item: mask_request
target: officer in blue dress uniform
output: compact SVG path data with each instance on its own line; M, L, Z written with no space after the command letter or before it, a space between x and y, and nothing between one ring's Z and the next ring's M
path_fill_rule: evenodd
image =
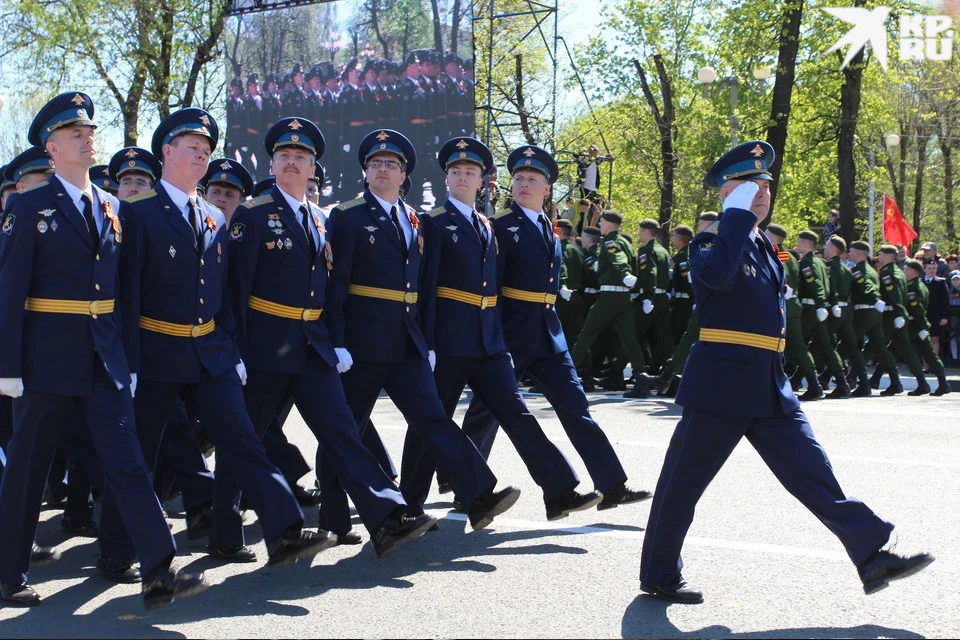
M160 177L162 169L160 161L153 154L146 150L138 147L125 147L113 155L108 165L109 176L118 185L117 198L123 200L147 191L152 188Z
M45 182L54 172L53 162L46 150L38 146L32 146L19 154L6 166L3 174L4 184L12 183L16 191L22 191L41 182Z
M278 411L291 396L305 422L317 438L324 455L324 473L331 473L350 496L369 532L377 556L382 558L429 529L437 521L429 516L407 517L406 505L398 488L383 472L373 455L361 444L359 431L344 397L337 366L339 362L322 316L329 272L335 261L319 211L306 197L307 182L314 173L316 158L324 152L324 139L316 125L307 119L291 117L279 120L267 134L265 143L278 183L269 193L241 205L231 226L229 285L237 322L241 355L250 367L250 378L245 393L248 412L259 432L265 431ZM360 538L350 532L349 521L344 529L330 529L345 543L359 544Z
M242 388L247 373L234 340L235 324L226 293L229 233L222 212L196 197L196 185L207 171L209 155L219 139L216 121L203 109L189 108L175 112L162 121L152 137L152 153L163 160L163 175L154 189L125 202L128 229L121 276L124 334L131 370L140 376L135 401L137 428L148 464L155 464L166 421L178 397L183 400L188 414L198 419L216 445L217 458L213 525L207 550L213 557L230 562L255 562L255 553L245 546L239 508L240 488L258 515L270 557L267 564L278 567L311 556L336 543L336 536L304 530L302 513L281 473L269 462L244 407Z
M500 292L499 304L505 338L514 362L517 380L529 374L556 412L567 435L584 462L597 490L604 495L597 509L606 509L650 498L649 492L626 487L627 475L608 439L589 411L589 403L572 362L555 307L560 288L562 259L560 242L554 232L552 223L542 211L542 205L558 176L558 165L548 152L536 146L524 146L513 151L508 158L507 167L513 177L513 205L495 216L493 223L499 248L497 263ZM485 455L489 456L499 423L488 411L472 406L463 428ZM471 405L481 402L475 397Z
M701 603L704 597L683 580L680 553L697 501L742 437L746 437L783 486L822 521L840 540L858 570L867 595L885 587L890 580L913 574L934 560L926 552L906 558L884 550L894 525L879 518L865 504L844 494L784 372L785 300L784 270L771 243L756 229L768 216L770 169L776 154L766 142L750 141L735 147L720 158L706 174L705 185L719 189L724 208L719 220L698 234L690 245L690 265L700 327L700 339L693 345L676 398L684 410L666 454L651 509L643 545L640 574L641 590L665 599L685 603Z
M89 427L106 482L103 518L122 518L142 567L144 604L149 610L205 589L204 577L170 570L176 550L136 438L132 393L135 387L124 351L116 308L119 252L124 233L118 200L89 183L88 169L96 160L92 101L84 93L72 92L58 95L37 114L29 130L28 141L47 150L57 168L55 177L19 195L4 221L0 281L0 335L10 336L9 345L0 352L0 393L14 397L15 430L8 449L8 464L0 492L0 598L18 606L38 604L40 599L26 581L44 482L60 428L70 415L79 411ZM8 525L22 521L22 527Z
M117 196L119 184L111 177L108 164L103 164L91 167L88 172L91 183L97 186L111 195Z
M413 430L423 439L425 448L454 489L460 502L467 507L472 527L476 530L484 527L515 503L521 491L511 486L495 492L496 478L474 445L447 415L436 391L431 370L436 355L429 349L421 327L420 309L434 292L421 288L424 266L424 239L419 230L422 219L399 198L399 190L407 174L413 173L417 158L410 140L394 130L378 129L365 136L358 147L358 159L369 185L362 197L334 207L327 226L334 259L326 297L326 314L347 400L357 424L364 425L382 389L386 391ZM345 494L326 472L322 484L321 523L329 523L334 530L349 526L349 512ZM421 496L404 495L411 513L422 511Z
M256 182L254 185L251 195L253 198L257 198L273 188L276 183L276 177L271 175Z
M223 212L228 223L237 207L251 195L254 187L253 178L247 169L237 161L225 158L210 161L208 169L201 182L204 187L204 199Z
M493 165L492 153L483 143L469 137L456 137L446 142L439 151L439 164L445 175L449 194L443 206L422 217L427 269L422 289L437 291L429 306L421 305L427 344L437 355L434 379L438 393L448 416L452 417L465 386L469 384L472 390L503 426L535 481L543 489L548 521L597 505L603 497L597 492L582 494L575 490L580 480L563 454L547 437L520 395L501 327L497 291L497 244L490 221L472 207L483 179ZM408 430L403 453L401 487L406 494L419 496L422 503L427 498L435 467L418 435Z

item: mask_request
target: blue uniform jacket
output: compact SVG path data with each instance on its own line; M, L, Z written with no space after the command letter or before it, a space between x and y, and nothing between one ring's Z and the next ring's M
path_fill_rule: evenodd
M147 379L165 382L198 383L205 369L214 379L239 363L239 353L234 339L236 328L230 309L226 286L228 259L228 231L225 227L225 217L216 207L202 200L197 202L204 218L212 219L205 233L205 250L198 256L194 231L159 182L154 189L123 203L127 227L121 276L125 344L132 371ZM217 326L212 333L195 338L175 337L139 328L140 316L181 325L200 325L214 319Z
M96 318L86 315L24 311L26 298L92 301L118 299L118 253L128 239L121 221L117 221L118 233L106 212L108 208L114 217L120 216L120 201L95 186L91 187L104 212L99 245L94 247L83 216L70 199L58 177L54 176L47 181L23 192L10 202L0 230L0 336L4 336L4 345L0 352L0 378L21 378L27 391L79 396L91 394L96 352L102 359L109 374L119 385L126 386L130 381L130 369L123 349L119 302L113 313L98 314Z
M433 291L437 286L455 289L480 296L497 296L497 244L492 225L481 214L481 219L487 228L488 239L485 253L475 229L448 199L444 206L423 217L423 234L426 240L426 270L422 289ZM436 296L434 305L422 305L424 330L428 343L436 349L438 356L481 357L507 351L502 328L499 306L482 307Z
M245 363L252 369L291 374L304 374L309 348L315 350L328 365L335 366L338 361L323 317L313 321L295 320L268 314L248 307L250 295L270 302L301 309L321 309L326 295L328 267L332 265L332 253L327 243L320 210L311 203L310 214L319 232L320 244L316 257L311 258L299 212L293 212L279 190L272 189L264 195L241 204L232 217L230 227L230 271L228 281L237 326L238 344Z
M560 241L556 238L551 247L547 246L540 228L529 220L518 205L514 203L511 208L495 215L493 223L499 247L498 264L498 286L558 295L562 262ZM563 352L568 349L554 304L529 302L510 299L501 296L500 301L502 324L508 347L515 357L542 357Z
M761 268L762 257L749 235L757 220L751 211L729 208L721 216L719 222L697 235L690 245L690 265L700 327L736 331L778 338L785 336L784 269L777 259L774 280L767 277L767 268ZM784 415L797 409L799 405L783 369L783 354L776 351L736 344L697 341L692 347L675 401L686 409L749 417L768 417ZM770 256L776 257L776 252L763 235L759 233Z
M328 238L335 259L327 291L325 313L335 347L346 347L356 362L402 362L407 356L407 335L425 359L428 349L420 322L420 307L429 303L433 292L421 290L424 241L416 228L408 249L402 246L392 221L369 191L364 191L364 197L340 205L332 210L327 226ZM350 284L418 294L419 298L415 304L348 294ZM413 216L418 227L421 219L413 209L404 205L408 216Z

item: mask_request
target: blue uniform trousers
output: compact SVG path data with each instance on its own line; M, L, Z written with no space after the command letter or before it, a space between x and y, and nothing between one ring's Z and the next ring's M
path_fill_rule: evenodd
M579 478L561 451L547 438L538 422L528 409L517 387L517 383L509 355L503 352L485 357L439 357L434 372L434 378L439 396L447 415L452 418L464 388L468 383L474 395L503 427L534 480L543 489L545 501L579 485ZM401 487L405 494L417 496L420 504L426 501L436 465L427 453L422 441L415 432L408 430L405 438Z
M643 584L661 584L680 574L683 565L680 553L699 498L742 438L746 437L782 485L838 537L855 565L861 565L887 542L894 525L881 519L860 501L846 496L838 483L826 454L815 438L811 427L802 409L781 417L758 418L725 415L685 409L672 437L654 495L642 550L640 579Z
M627 477L618 457L604 432L590 414L588 400L581 385L575 368L568 352L564 351L544 357L530 358L514 358L516 380L528 373L556 412L565 432L584 463L598 491L602 492L625 482ZM485 457L489 457L498 428L498 421L475 395L463 423L463 429L476 444Z
M409 429L413 429L422 440L428 454L453 487L459 500L468 506L485 493L495 487L497 480L476 448L446 413L437 395L434 380L428 361L412 349L404 362L391 363L359 362L341 377L346 397L357 424L364 424L372 411L381 390L385 390L406 420ZM415 514L422 511L423 503L419 495L413 495L404 491L403 479L408 474L402 463L401 488L408 507L408 513ZM323 507L341 491L334 485L321 479L322 501ZM345 500L341 500L336 518L339 523L347 516Z
M5 396L0 396L0 482L2 482L3 471L6 464L5 450L13 432L13 421L12 398Z
M131 537L144 572L154 569L175 554L175 546L152 486L150 476L142 455L133 421L134 411L129 389L119 390L102 365L98 362L90 396L74 397L27 391L14 402L15 429L8 448L8 465L0 492L0 523L22 522L24 526L0 526L0 581L16 583L28 579L30 553L37 526L43 490L60 431L70 415L81 413L89 428L105 480L105 506L108 499L116 501L116 516L123 515L122 521Z
M372 533L389 515L406 506L401 493L382 470L371 452L362 445L359 432L343 392L336 369L327 364L315 352L308 355L304 376L252 370L245 393L248 413L260 432L271 427L271 419L285 399L292 397L304 421L314 434L324 454L322 486L324 482L342 487L349 495L367 529ZM320 512L320 528L336 532L350 531L350 517L345 495L341 489L333 501L323 500Z
M223 546L230 547L244 544L243 532L239 504L241 490L258 516L265 542L269 543L279 537L287 528L302 527L303 515L283 475L269 461L246 411L239 376L232 368L214 380L205 371L199 383L189 384L139 380L136 399L137 426L146 451L148 444L156 448L162 437L165 423L178 396L184 401L187 413L197 418L216 445L216 466L214 496L214 520L210 538Z
M287 440L283 428L293 404L293 397L288 397L281 402L279 408L271 418L268 426L261 436L264 447L271 462L278 467L287 481L291 486L310 471L309 465L304 458L298 447ZM261 431L255 420L255 426Z
M163 430L156 464L155 481L161 476L172 475L182 495L184 512L192 514L210 506L213 502L215 482L215 476L208 468L204 457L192 434L193 421L189 419L187 412L182 402L176 402Z

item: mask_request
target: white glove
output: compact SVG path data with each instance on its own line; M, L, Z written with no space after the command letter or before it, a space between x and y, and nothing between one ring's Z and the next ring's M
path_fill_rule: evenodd
M929 336L929 332L926 330L921 330L918 334L918 336L920 340L924 340Z
M629 296L631 301L635 301L638 297L639 299L639 293L630 293Z
M129 386L131 393L131 397L135 397L136 390L137 386L137 373L130 373L131 381Z
M722 205L724 210L734 208L746 210L750 210L755 196L759 190L759 186L756 182L748 181L739 185L730 192L724 200Z
M559 292L560 296L563 300L568 301L571 299L573 292L564 286L560 288Z
M692 273L690 272L689 271L686 277L688 283L692 283Z
M428 361L432 372L435 370L436 362L436 354L434 350L428 350Z
M695 310L696 309L696 305L695 302L692 306L692 310Z
M904 327L905 325L905 321L903 317L899 316L897 316L894 320L894 325L896 329L900 329Z
M624 286L630 288L634 287L637 281L637 277L631 274L624 277L623 282Z
M653 304L651 300L647 299L642 302L642 307L644 314L648 314L652 312L653 308Z
M838 305L833 305L831 309L831 312L834 317L839 318L842 316L842 308Z
M338 358L337 371L342 374L348 371L353 366L353 360L351 355L346 348L335 348L335 352Z
M592 268L594 272L598 272L599 270L599 265L598 261L595 261L592 267Z
M815 310L818 321L822 322L826 320L828 316L828 311L824 308L819 308Z
M885 310L886 306L884 301L882 300L878 300L875 304L874 306L876 310L882 313Z
M793 289L788 285L784 285L786 286L786 290L784 298L787 300L793 299L795 297L795 293Z
M0 395L3 395L15 398L22 396L24 390L22 378L0 378Z
M235 368L243 386L245 386L247 382L247 371L245 365L241 359Z

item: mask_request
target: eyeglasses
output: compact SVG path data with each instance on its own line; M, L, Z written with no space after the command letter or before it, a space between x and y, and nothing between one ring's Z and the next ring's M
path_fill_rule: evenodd
M389 170L396 170L401 168L402 164L400 161L391 159L374 159L369 161L368 161L366 166L368 170L377 170L381 168L385 168Z
M125 187L131 187L131 186L148 189L152 187L152 181L145 178L124 176L120 179L119 184Z

